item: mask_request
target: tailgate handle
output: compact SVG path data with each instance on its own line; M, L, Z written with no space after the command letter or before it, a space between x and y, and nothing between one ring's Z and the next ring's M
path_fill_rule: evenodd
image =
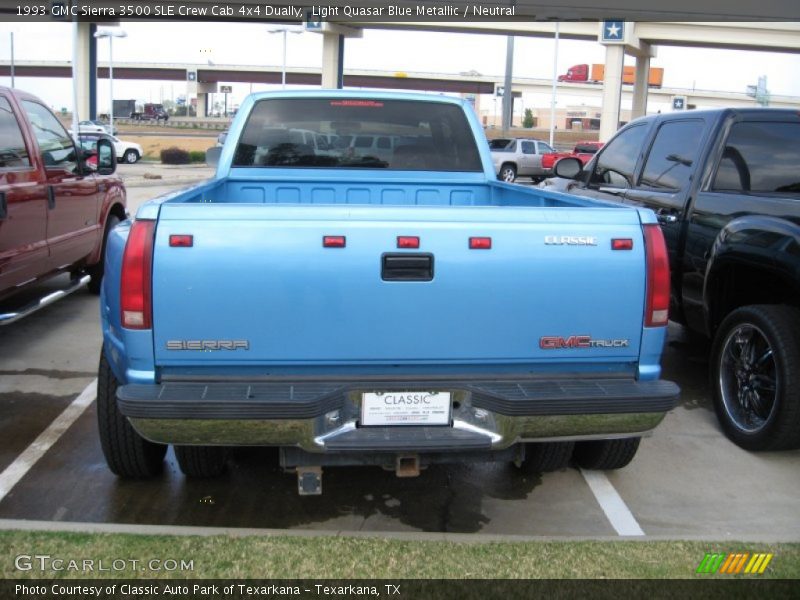
M433 272L434 258L432 254L426 253L387 253L382 255L382 263L381 276L384 281L431 281L433 278Z

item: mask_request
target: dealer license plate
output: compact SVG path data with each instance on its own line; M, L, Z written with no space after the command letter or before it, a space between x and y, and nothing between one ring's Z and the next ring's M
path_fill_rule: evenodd
M451 392L403 391L377 393L365 392L362 396L362 406L361 425L366 426L411 425L449 425L450 421L451 399Z

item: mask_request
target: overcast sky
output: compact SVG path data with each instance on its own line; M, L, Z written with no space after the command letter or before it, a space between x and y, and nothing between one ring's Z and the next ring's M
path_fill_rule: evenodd
M173 62L205 64L209 59L216 64L280 66L282 59L282 34L268 34L268 24L198 23L143 23L125 22L122 27L129 37L114 41L114 63L119 64L128 61L168 63ZM347 39L345 47L345 67L393 71L415 71L454 74L473 70L485 75L502 76L505 66L506 40L503 36L383 30L365 30L362 39ZM661 46L650 66L664 67L664 87L744 92L747 86L756 84L759 76L766 75L771 94L800 96L800 55L791 54L668 47ZM71 25L62 23L44 24L0 23L0 60L10 58L10 30L15 32L15 60L71 60ZM553 72L553 41L549 39L517 37L515 45L514 77L550 78ZM185 86L179 82L152 82L115 80L115 97L157 102L185 93ZM321 67L322 36L313 32L288 36L287 64L291 67ZM604 62L605 49L597 43L560 40L557 71L562 74L571 64ZM71 81L19 78L16 85L38 95L55 108L71 105ZM108 111L108 89L104 80L99 85L99 111ZM232 103L238 102L251 88L246 84L234 84ZM98 42L98 59L103 64L108 58L108 40ZM271 86L254 85L254 92ZM0 84L9 85L9 78L0 78Z

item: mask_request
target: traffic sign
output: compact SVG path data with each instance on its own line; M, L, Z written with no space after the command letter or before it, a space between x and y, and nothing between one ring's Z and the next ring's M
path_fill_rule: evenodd
M625 40L625 22L618 20L610 20L606 21L603 21L600 39L601 43L623 43Z
M306 13L305 25L305 29L311 31L321 31L323 28L323 24L322 19L319 15L314 15L312 10L307 10Z

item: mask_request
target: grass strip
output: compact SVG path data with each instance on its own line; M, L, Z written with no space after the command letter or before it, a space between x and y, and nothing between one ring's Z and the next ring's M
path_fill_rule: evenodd
M729 578L734 575L697 575L696 571L706 553L768 552L774 555L765 573L757 578L800 578L800 543L758 544L731 541L719 542L678 541L540 541L480 542L414 541L344 536L299 537L289 536L181 536L11 531L0 531L0 552L3 578L129 578L133 577L164 578L405 578L409 579L492 578ZM63 559L62 570L39 570L41 559L31 558L34 569L18 570L18 556L47 555L46 563L52 566L54 559ZM149 570L148 562L155 559L161 561L192 562L192 568L183 570ZM114 560L139 561L135 569L98 571L99 560L108 568ZM68 570L68 560L93 560L96 571Z

